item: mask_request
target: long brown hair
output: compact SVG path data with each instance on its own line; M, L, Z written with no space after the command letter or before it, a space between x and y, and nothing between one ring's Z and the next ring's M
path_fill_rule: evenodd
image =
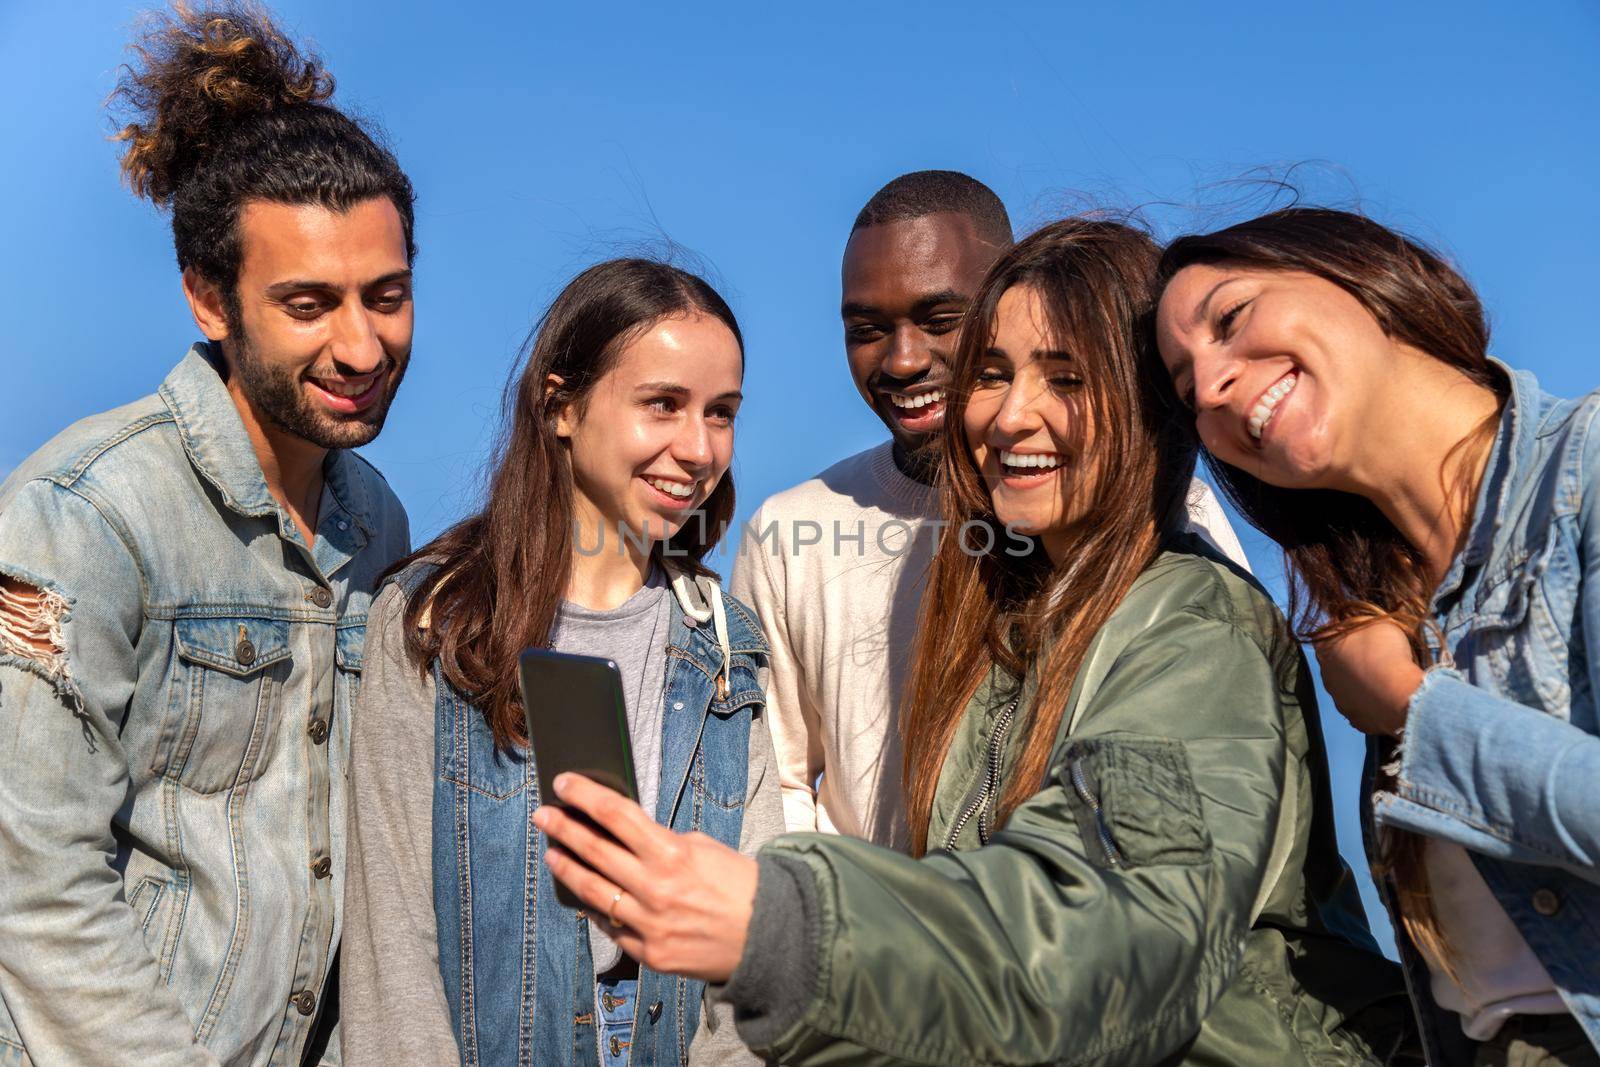
M938 778L966 705L992 663L1020 677L1030 661L1043 657L1036 698L1018 723L1026 732L1021 754L1000 798L998 825L1039 789L1073 679L1092 639L1180 520L1195 460L1195 443L1153 349L1148 326L1159 249L1145 232L1121 221L1075 218L1051 224L1018 243L992 266L963 322L952 359L952 382L941 442L940 494L946 527L930 567L902 727L905 787L914 854L924 854ZM1093 458L1074 465L1092 472L1072 487L1086 509L1057 568L1040 548L1015 557L964 436L964 412L984 353L991 343L999 300L1018 284L1034 288L1044 307L1053 341L1083 365L1085 418L1093 433Z
M743 349L742 335L730 307L705 280L669 264L631 257L603 262L580 273L560 293L531 334L522 371L507 384L507 424L483 510L452 527L392 567L391 574L419 561L437 566L434 579L418 586L407 600L404 616L408 657L425 672L437 659L446 679L482 709L498 746L504 750L527 742L517 683L517 661L524 648L545 644L569 582L574 549L574 488L566 444L556 435L556 414L571 403L581 412L586 396L630 342L662 319L693 313L712 315L727 326ZM702 561L722 536L735 510L732 472L726 472L699 512L653 551L669 554L675 566L693 573L710 574ZM562 379L559 388L547 389L551 374Z
M1386 335L1447 364L1505 401L1510 385L1488 358L1489 328L1481 302L1470 284L1437 252L1364 216L1338 210L1296 207L1273 212L1210 234L1179 237L1169 245L1159 266L1162 285L1189 265L1227 263L1270 270L1307 272L1340 286L1374 316ZM1272 486L1207 452L1205 460L1217 483L1247 521L1283 547L1288 567L1289 615L1301 640L1314 641L1344 633L1374 618L1388 618L1406 630L1418 666L1431 666L1427 640L1434 583L1423 556L1367 498L1334 490L1296 490ZM1408 932L1414 940L1448 961L1447 947L1440 936L1422 861L1422 839L1410 834L1390 833L1379 868L1393 874ZM1492 443L1497 414L1457 446L1459 456L1481 458ZM1471 493L1458 486L1446 489L1471 512ZM1468 457L1462 469L1476 469Z

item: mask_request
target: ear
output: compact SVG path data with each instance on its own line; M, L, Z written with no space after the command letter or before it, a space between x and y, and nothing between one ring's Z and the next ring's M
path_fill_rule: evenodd
M182 276L182 286L196 324L210 341L219 342L229 337L228 319L226 313L224 294L217 284L201 276L193 266L184 269Z
M558 437L565 439L570 438L575 431L578 422L575 405L571 402L561 404L556 413L556 432ZM566 382L560 375L549 373L546 378L543 395L545 402L548 404Z

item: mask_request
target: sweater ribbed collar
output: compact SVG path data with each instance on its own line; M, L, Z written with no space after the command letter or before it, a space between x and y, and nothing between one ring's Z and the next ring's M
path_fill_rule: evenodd
M892 440L871 450L868 467L874 481L884 492L888 499L898 507L921 516L928 516L936 513L938 506L938 493L935 487L926 485L911 478L902 472L894 460Z

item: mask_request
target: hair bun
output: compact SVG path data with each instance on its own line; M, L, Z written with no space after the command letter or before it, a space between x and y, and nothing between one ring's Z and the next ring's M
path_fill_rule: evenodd
M128 142L121 163L123 176L136 194L166 205L183 183L249 116L297 106L316 105L330 98L335 85L317 55L304 55L262 9L247 0L194 8L179 1L170 14L152 14L132 48L137 60L127 66L112 97L134 115L113 139Z

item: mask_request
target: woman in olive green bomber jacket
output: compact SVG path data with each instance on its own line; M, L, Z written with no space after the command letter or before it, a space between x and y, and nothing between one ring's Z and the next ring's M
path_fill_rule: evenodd
M535 820L557 843L548 862L626 951L650 967L721 983L748 1044L783 1063L1328 1065L1414 1062L1402 978L1373 945L1351 876L1336 852L1322 740L1307 665L1270 598L1249 578L1178 533L1195 454L1145 333L1157 248L1141 231L1110 221L1065 220L1024 239L992 268L957 339L941 457L947 528L930 573L902 728L913 857L836 836L786 835L750 860L705 838L673 836L619 796L574 775L557 780L558 794L616 835L612 844L550 805Z

